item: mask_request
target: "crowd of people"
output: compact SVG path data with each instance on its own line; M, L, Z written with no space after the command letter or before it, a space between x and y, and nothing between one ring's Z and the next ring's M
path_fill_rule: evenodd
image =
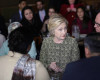
M50 3L47 10L46 10L44 5L45 5L44 1L40 0L36 0L36 6L38 11L36 12L34 11L32 7L27 5L27 1L25 0L19 0L19 1L18 5L19 9L15 14L11 16L11 22L8 27L6 27L5 22L2 16L0 16L0 65L1 63L0 72L0 80L55 80L54 77L58 77L53 75L50 74L54 74L61 73L56 80L73 80L73 79L78 80L100 80L99 76L100 72L99 70L100 64L99 65L100 55L100 49L99 51L100 45L100 12L97 13L97 16L95 13L95 15L87 11L86 7L87 6L83 4L78 2L78 0L69 0L63 1L59 8L55 5L50 5ZM72 26L76 24L79 28L79 34L86 34L87 36L83 39L84 43L85 58L81 59L80 55L81 53L78 42L72 35ZM95 19L93 18L92 20L92 17L96 17Z

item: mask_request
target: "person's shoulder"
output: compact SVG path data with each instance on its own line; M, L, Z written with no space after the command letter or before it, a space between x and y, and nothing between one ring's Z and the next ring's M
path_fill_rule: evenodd
M36 68L38 68L44 65L38 60L36 60Z
M39 11L38 10L35 14L37 17L39 15Z
M15 16L19 15L19 11L16 11L15 14L14 12L12 16Z
M86 64L84 64L86 60L87 59L81 59L76 61L75 61L68 64L67 64L66 68L69 69L67 68L76 69L78 68L83 66L82 65L84 66Z
M72 37L69 37L69 36L65 38L65 41L69 42L73 42L77 40L76 39Z
M36 42L33 40L32 43L33 44Z
M52 37L48 37L44 39L43 42L49 42L54 38Z
M0 56L0 62L5 61L7 61L4 59L8 59L8 55L2 55L4 56Z

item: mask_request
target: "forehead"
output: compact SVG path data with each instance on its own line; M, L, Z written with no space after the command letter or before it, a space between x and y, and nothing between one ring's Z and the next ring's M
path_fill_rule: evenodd
M56 11L52 8L50 8L49 11Z
M82 8L78 8L77 11L83 11L83 9Z
M42 4L42 3L43 2L39 1L38 0L37 5Z
M98 13L96 17L95 22L100 23L100 13Z
M66 27L66 23L64 22L60 24L57 28L57 29Z
M27 9L23 12L30 12L31 10L32 9Z

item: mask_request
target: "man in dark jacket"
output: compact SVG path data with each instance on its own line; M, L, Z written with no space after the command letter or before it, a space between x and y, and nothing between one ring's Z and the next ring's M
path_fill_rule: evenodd
M100 80L100 33L92 33L90 34L86 37L84 41L85 49L85 53L86 59L82 59L78 61L70 63L67 65L65 71L63 75L63 80Z
M26 5L26 0L19 0L19 1L18 5L19 9L13 16L12 15L11 22L16 22L14 21L20 22L22 19L22 10Z

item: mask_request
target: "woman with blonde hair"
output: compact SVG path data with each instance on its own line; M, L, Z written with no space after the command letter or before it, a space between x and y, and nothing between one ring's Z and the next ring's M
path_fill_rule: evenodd
M47 68L50 70L52 70L58 72L64 71L66 64L71 63L69 62L75 61L79 59L79 50L78 45L75 39L71 37L67 36L67 31L68 23L64 17L63 17L59 14L55 14L51 16L48 22L48 29L50 33L51 37L45 38L43 41L40 54L40 60L45 66Z

